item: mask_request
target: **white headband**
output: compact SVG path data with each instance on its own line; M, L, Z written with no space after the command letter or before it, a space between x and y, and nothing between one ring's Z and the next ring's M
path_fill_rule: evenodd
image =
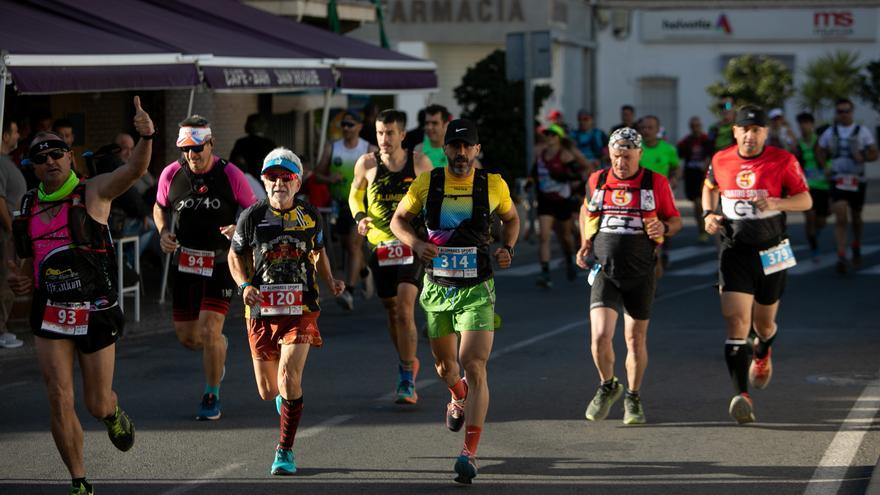
M196 146L205 144L206 141L211 138L212 134L210 127L194 127L186 126L180 128L176 145L179 148L189 146Z

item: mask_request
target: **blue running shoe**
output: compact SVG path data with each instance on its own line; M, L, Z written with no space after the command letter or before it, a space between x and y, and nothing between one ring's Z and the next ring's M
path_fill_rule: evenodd
M277 412L279 416L281 415L281 411L283 398L281 394L277 394L275 399L276 407Z
M454 466L454 469L458 476L453 480L459 483L466 484L471 484L473 478L477 477L477 468L474 456L470 457L466 454L462 454L457 459Z
M272 475L292 475L296 473L297 469L295 462L295 457L292 450L286 449L276 448L275 454L275 458L270 471Z
M218 420L221 416L220 400L213 394L204 394L202 399L196 419L201 421L210 420Z

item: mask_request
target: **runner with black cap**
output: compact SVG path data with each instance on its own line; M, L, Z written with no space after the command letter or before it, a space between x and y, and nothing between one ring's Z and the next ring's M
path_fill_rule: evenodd
M153 212L155 224L160 234L160 246L165 253L175 253L172 312L175 331L180 342L188 349L202 351L202 362L206 381L196 420L218 420L221 415L219 388L224 372L228 341L221 331L236 287L227 267L227 254L239 209L248 207L257 201L243 171L214 155L214 141L209 123L204 117L193 115L180 123L177 145L181 152L181 158L167 166L161 174L158 182L157 199Z
M411 248L427 268L420 303L427 316L428 332L438 374L450 390L452 397L446 409L446 426L454 432L466 427L464 446L454 465L457 482L469 484L477 474L475 458L488 407L489 395L486 368L494 338L494 312L495 294L492 265L493 257L500 268L509 268L519 232L519 220L511 199L509 189L502 177L473 167L480 148L476 126L470 120L458 119L448 125L444 147L449 165L418 176L397 208L391 222L391 230L398 239ZM490 253L490 216L496 212L502 222L502 246ZM419 214L423 214L429 240L421 240L411 223ZM464 370L464 379L459 368L459 360Z
M682 224L669 183L665 176L640 166L643 138L635 129L624 127L613 132L609 139L610 168L593 173L588 180L589 199L581 206L580 217L582 237L576 261L581 268L588 268L587 258L592 252L598 261L591 266L589 279L592 286L590 301L591 351L600 379L600 386L585 412L586 420L593 421L606 419L611 407L623 394L624 388L614 375L615 356L613 348L613 338L621 307L624 313L624 329L627 348L626 370L627 380L623 422L628 425L645 423L646 419L641 401L640 388L648 362L647 333L655 292L657 251L666 239L680 231Z
M777 335L776 316L786 280L786 269L797 264L786 232L786 212L809 210L812 202L806 180L796 158L785 150L765 145L768 132L766 118L763 109L753 106L743 106L737 113L733 128L736 144L713 155L703 189L702 200L706 232L712 235L721 233L721 250L719 256L719 287L722 315L726 322L725 360L736 392L729 405L729 414L739 424L755 421L752 400L748 392L749 383L760 390L767 386L772 376L771 346ZM757 334L752 343L747 341L751 329ZM721 213L716 212L720 199Z
M349 199L349 206L357 226L358 234L366 237L371 248L371 254L368 264L374 279L377 293L386 311L389 333L399 359L395 402L399 404L416 404L418 400L416 389L416 379L419 369L419 361L416 355L418 338L414 313L415 302L420 289L423 270L421 261L415 258L411 248L396 238L390 228L391 219L399 203L417 176L434 168L429 157L402 148L406 125L406 114L398 110L386 109L379 114L376 121L377 141L381 150L362 155L357 161Z
M112 172L83 181L72 170L72 152L60 136L49 132L38 133L32 141L28 157L40 182L38 187L25 194L19 213L13 223L15 248L22 264L10 266L9 285L17 295L33 292L30 320L38 360L48 392L52 434L59 452L72 478L71 495L93 494L92 486L85 479L82 427L74 409L74 360L79 359L87 411L107 427L111 442L122 452L133 447L135 431L131 420L119 406L117 395L112 389L116 342L122 334L125 320L119 304L114 247L107 224L112 200L126 191L146 172L150 159L155 128L149 116L141 107L139 97L134 96L134 126L141 138L133 150L129 161Z

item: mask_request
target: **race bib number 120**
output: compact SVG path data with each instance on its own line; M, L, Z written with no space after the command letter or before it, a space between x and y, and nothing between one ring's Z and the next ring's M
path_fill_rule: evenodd
M439 249L439 255L433 259L432 266L434 276L453 278L473 278L477 277L477 247L449 247L441 246Z
M64 303L47 301L41 326L42 331L43 330L65 335L86 335L88 331L89 309L90 303L86 302L82 303Z
M272 284L270 285L261 285L260 290L263 301L260 305L260 316L266 316L291 315L302 315L302 306L303 288L302 284Z
M769 275L787 269L796 265L796 260L788 239L786 239L776 246L759 252L764 274Z
M197 250L184 247L181 246L178 269L180 272L201 275L207 277L212 276L214 265L214 251Z
M414 259L412 249L398 240L388 242L384 242L378 245L376 249L376 253L379 266L386 266L405 265L412 264Z

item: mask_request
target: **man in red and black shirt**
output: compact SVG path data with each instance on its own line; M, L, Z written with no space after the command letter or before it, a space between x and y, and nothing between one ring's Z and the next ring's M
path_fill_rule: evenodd
M768 131L763 109L746 105L738 111L733 129L737 145L724 149L713 156L703 188L702 199L706 232L713 235L720 232L722 237L719 276L722 314L726 320L727 338L725 345L726 362L737 393L729 404L729 414L740 424L754 421L753 404L748 392L749 383L760 389L765 388L772 377L771 346L777 332L775 319L786 278L785 270L796 263L787 237L785 211L805 211L813 205L807 184L796 158L787 151L765 145ZM747 341L751 325L757 335L752 343ZM721 213L716 213L720 198Z
M582 243L577 255L577 264L583 268L587 267L586 257L593 251L597 260L592 269L590 280L592 286L590 300L591 350L602 382L584 414L590 422L604 419L615 401L621 397L624 388L614 375L614 354L612 341L620 309L624 311L624 328L627 345L627 382L624 409L624 424L640 424L646 422L639 392L647 364L646 337L656 284L655 267L658 246L681 229L681 220L667 179L663 176L639 166L642 153L642 137L635 129L624 127L614 132L609 140L611 168L593 173L588 180L589 200L581 207Z

